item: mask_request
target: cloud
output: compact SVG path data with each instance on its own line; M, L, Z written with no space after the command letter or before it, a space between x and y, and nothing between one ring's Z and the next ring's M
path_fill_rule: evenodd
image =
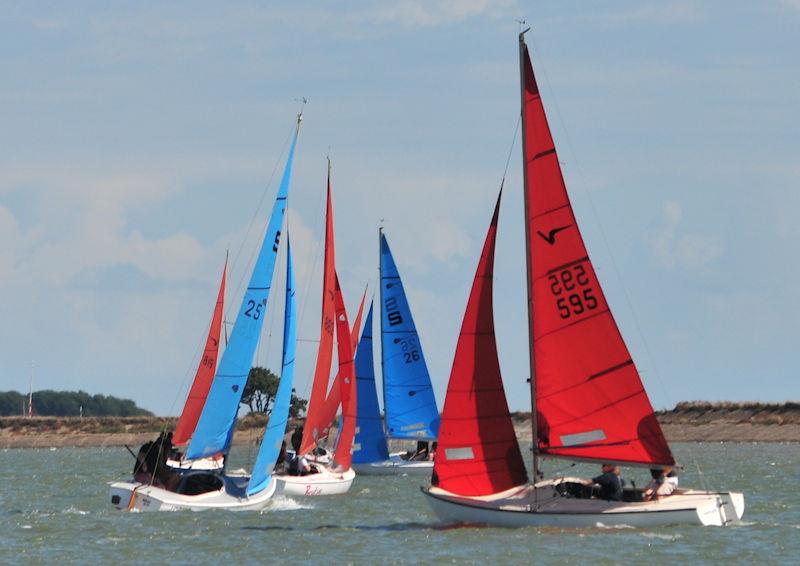
M352 13L350 19L354 21L360 21L364 23L383 24L397 23L406 26L432 27L460 22L469 18L481 15L497 16L501 13L506 13L515 3L511 1L467 0L438 0L434 1L408 0L401 0L393 3L382 4Z
M778 0L778 4L792 11L800 11L800 0Z
M702 268L723 255L724 249L719 237L710 235L682 233L680 229L683 215L682 209L679 203L672 201L667 201L662 206L662 225L659 231L650 238L650 246L661 265L669 269L680 267L686 269L695 269Z
M663 2L644 4L634 4L634 8L623 11L606 14L606 20L618 23L656 23L663 24L692 23L702 20L704 16L702 9L697 3L681 1L679 2Z

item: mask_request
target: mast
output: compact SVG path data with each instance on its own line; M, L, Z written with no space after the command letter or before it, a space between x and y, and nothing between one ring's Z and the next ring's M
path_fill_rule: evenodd
M379 246L379 259L378 263L379 271L378 283L379 291L379 318L381 350L381 373L382 385L381 390L382 392L384 431L386 431L388 426L387 421L386 392L385 375L385 363L384 365L385 353L383 347L383 311L384 307L383 294L383 277L381 257L381 245L383 233L383 225L379 225L379 236L378 240Z
M31 362L31 373L29 389L28 404L27 413L27 417L30 418L32 417L32 396L33 390L34 368L34 364L35 363Z
M531 28L527 28L519 34L520 95L521 105L523 173L523 183L525 222L526 266L528 302L527 300L529 329L529 353L530 375L529 379L531 396L532 460L533 481L535 485L539 474L538 449L539 444L535 388L535 358L533 336L534 338L533 299L532 289L533 271L531 252L530 218L528 192L528 169L526 139L525 88L525 75L524 58L526 47L523 35Z

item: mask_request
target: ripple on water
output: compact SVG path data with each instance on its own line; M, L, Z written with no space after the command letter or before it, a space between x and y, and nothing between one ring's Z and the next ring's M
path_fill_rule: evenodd
M132 457L122 448L0 451L0 512L1 556L22 556L32 563L46 563L56 556L63 562L120 563L141 560L143 547L156 545L160 561L186 561L186 549L192 549L192 562L198 565L265 561L319 560L321 551L335 563L481 563L521 564L540 563L600 564L657 562L754 562L765 556L774 564L792 564L791 557L800 556L800 490L793 489L800 474L800 445L676 444L672 448L679 461L700 464L706 480L716 487L744 492L747 505L744 524L730 528L663 527L655 530L597 526L589 529L530 528L520 529L445 527L435 518L418 489L426 480L418 477L357 477L350 495L315 499L276 497L262 513L135 513L113 510L109 503L107 482L130 473ZM703 485L699 470L691 464L680 479L685 486ZM596 466L576 465L570 472L587 477L596 472ZM249 469L246 451L233 452L232 463ZM644 480L647 470L624 470L627 479ZM764 480L765 470L772 479Z

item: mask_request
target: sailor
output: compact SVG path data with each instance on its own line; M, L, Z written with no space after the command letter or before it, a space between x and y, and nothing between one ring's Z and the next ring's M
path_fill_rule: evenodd
M643 499L647 501L656 499L667 496L673 493L678 486L678 478L676 473L671 467L667 466L662 469L651 469L651 480L646 487L643 494Z
M291 437L291 444L296 454L299 453L302 442L303 435L304 429L302 425L299 425L295 430Z
M416 448L413 452L411 451L407 451L405 459L409 461L421 461L428 460L429 456L429 443L426 441L418 441Z
M279 472L283 470L286 463L287 459L286 441L284 440L281 445L280 451L275 464L274 469L275 472Z
M624 480L622 481L620 467L613 464L605 463L601 467L602 474L589 480L584 480L584 485L598 485L600 488L599 498L610 501L622 501Z

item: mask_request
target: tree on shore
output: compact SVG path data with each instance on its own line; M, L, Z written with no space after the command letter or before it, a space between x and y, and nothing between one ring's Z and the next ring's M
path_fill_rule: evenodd
M279 383L279 378L269 369L261 367L253 367L250 371L241 402L249 407L251 412L270 415ZM296 390L292 389L290 409L290 417L298 417L304 412L307 405L307 400L301 399L296 395Z

